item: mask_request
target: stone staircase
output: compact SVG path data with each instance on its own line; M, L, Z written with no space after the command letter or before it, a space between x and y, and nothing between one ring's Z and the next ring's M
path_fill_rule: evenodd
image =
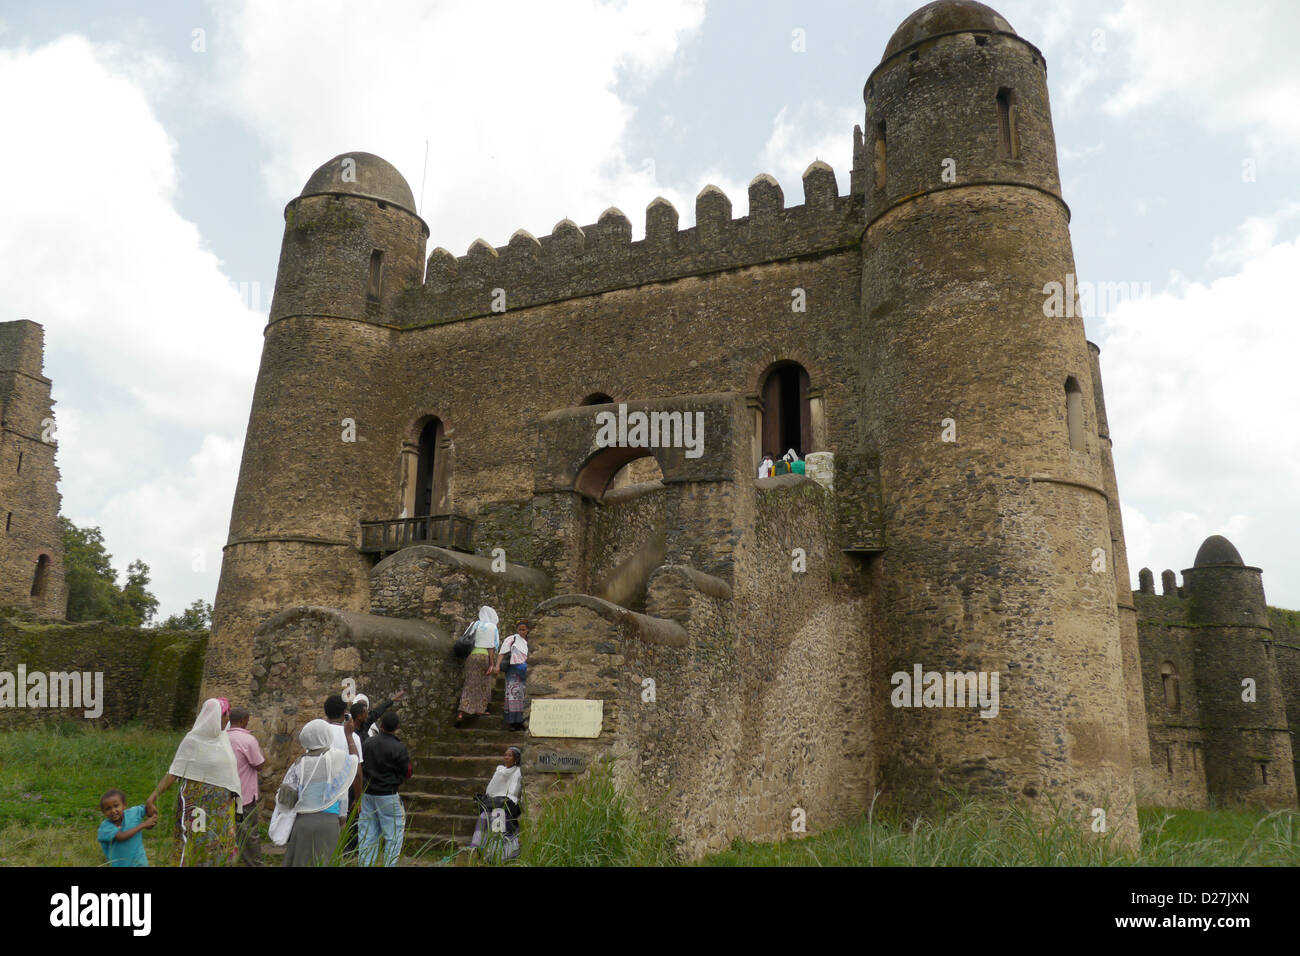
M405 844L408 852L427 844L432 848L447 847L447 852L470 842L477 820L473 796L485 790L507 747L517 745L526 748L528 741L527 732L506 731L503 723L504 701L503 679L499 677L494 682L489 715L476 718L467 718L459 729L450 730L443 740L426 744L413 751L414 775L401 789L406 815Z

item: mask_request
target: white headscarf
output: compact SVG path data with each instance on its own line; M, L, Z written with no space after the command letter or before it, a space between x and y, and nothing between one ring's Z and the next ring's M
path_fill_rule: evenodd
M333 746L334 740L332 725L322 719L316 719L307 723L299 735L300 744L308 751L290 770L285 782L295 787L299 795L298 802L293 808L298 814L319 812L339 801L353 781L358 764L358 758Z
M478 617L479 621L491 625L495 627L498 623L498 615L492 607L488 606L480 606Z
M175 777L198 781L223 788L239 795L241 791L235 756L228 735L222 732L221 703L216 699L208 699L203 703L192 729L181 742L168 772Z
M791 447L782 459L788 462L792 462L800 460L795 450Z

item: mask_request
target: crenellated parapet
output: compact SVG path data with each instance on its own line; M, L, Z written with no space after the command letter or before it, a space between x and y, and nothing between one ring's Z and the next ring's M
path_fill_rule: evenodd
M733 219L731 199L716 185L706 185L696 197L695 226L680 229L678 211L663 197L654 198L645 211L645 238L633 242L631 221L617 208L606 209L596 223L580 227L568 218L558 223L549 235L539 239L522 229L515 232L505 246L494 247L480 238L459 258L440 246L429 255L423 289L400 305L397 323L408 326L446 322L683 277L828 252L857 244L862 233L862 199L852 194L840 197L832 168L817 160L803 174L804 204L786 208L782 188L772 176L760 173L748 186L749 215Z

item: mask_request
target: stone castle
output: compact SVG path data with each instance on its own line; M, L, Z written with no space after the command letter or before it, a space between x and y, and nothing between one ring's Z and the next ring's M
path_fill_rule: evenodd
M4 525L0 546L0 606L22 608L44 618L63 618L67 609L67 594L64 580L62 536L58 520L60 508L50 380L43 375L44 329L35 322L23 320L0 323L0 519Z
M518 617L532 620L529 698L603 700L603 723L596 739L524 739L529 786L556 779L528 759L541 747L612 760L619 779L673 821L689 853L843 821L881 797L921 807L954 790L1107 813L1111 830L1136 837L1136 795L1294 805L1296 794L1285 687L1300 689L1296 663L1277 655L1258 573L1214 538L1171 594L1132 593L1098 359L1080 318L1047 316L1043 290L1075 273L1041 53L993 10L969 0L940 0L904 20L866 81L848 194L821 161L804 172L802 204L789 206L775 179L755 176L744 218L713 185L698 194L693 228L661 197L647 206L643 240L617 208L584 227L565 219L541 239L519 230L500 248L478 239L461 258L434 248L404 178L379 156L353 151L326 162L286 208L282 251L217 594L203 690L249 702L272 759L282 767L324 696L355 685L374 699L405 687L404 729L422 771L410 787L416 834L468 836L464 805L490 772L506 732L452 729L461 674L449 644L482 602L498 608L506 635ZM999 676L996 716L970 705L936 706L917 686L913 706L896 706L895 678L919 672L944 675ZM808 460L808 474L755 479L760 456L793 449ZM600 441L603 415L657 426ZM695 421L700 448L686 448L680 426ZM1256 680L1255 703L1241 700L1243 678Z

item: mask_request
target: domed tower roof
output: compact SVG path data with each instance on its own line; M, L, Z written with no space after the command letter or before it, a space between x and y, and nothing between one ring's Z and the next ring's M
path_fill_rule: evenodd
M1227 539L1220 535L1212 535L1205 540L1199 549L1194 561L1194 567L1201 567L1211 565L1228 565L1243 566L1244 562L1234 545Z
M415 203L412 191L404 178L392 164L374 154L359 151L340 154L318 168L311 176L299 196L341 193L362 196L391 203L416 215Z
M895 32L886 47L882 62L902 50L929 37L953 32L974 31L988 31L1015 34L1014 30L1006 19L989 7L974 0L937 0L917 10L905 19Z

